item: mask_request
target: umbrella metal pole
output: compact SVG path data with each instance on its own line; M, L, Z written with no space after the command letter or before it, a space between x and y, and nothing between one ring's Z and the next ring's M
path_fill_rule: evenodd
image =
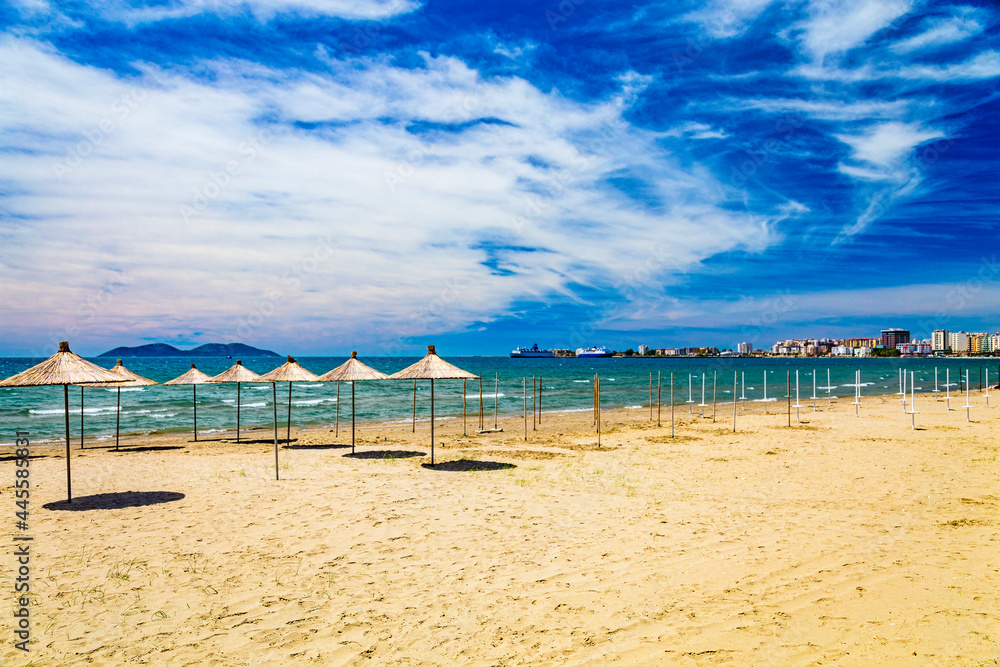
M463 379L463 437L467 436L467 379Z
M288 393L287 419L286 424L286 443L290 443L290 434L291 416L292 394L292 383L293 382L289 381L288 388L289 392Z
M524 436L524 440L527 441L527 422L526 418L527 410L526 378L526 376L523 376L522 380L523 398L523 420ZM533 379L533 392L534 390L534 377Z
M661 371L658 371L657 378L657 426L660 427L661 425L661 398L662 390L661 375Z
M600 379L598 375L596 387L597 401L597 424L598 442L599 448L601 445L601 413L600 390Z
M786 387L787 402L788 422L788 426L791 427L791 423L790 412L791 408L790 395L790 371L786 372L787 389Z
M733 432L736 432L737 406L737 402L736 395L737 391L738 377L737 372L734 371L734 384L733 397L734 401L733 410Z
M484 410L483 395L482 382L482 378L480 375L479 382L479 429L480 431L484 430Z
M670 384L670 396L671 418L671 438L675 437L674 436L674 375L675 374L671 373Z
M351 380L352 394L352 417L351 421L352 429L352 454L356 453L355 452L355 382Z
M415 425L416 403L416 397L417 383L414 379L413 388L413 394L412 403L413 407L412 411L412 415L411 432L415 433Z
M67 502L72 503L71 482L71 466L70 461L71 457L70 436L69 404L68 391L68 385L64 384L65 424L66 452L67 484Z
M536 378L533 374L533 388L532 397L533 419L532 431L537 430L536 415ZM526 417L525 419L525 425L526 423ZM526 405L525 410L526 412Z
M715 370L713 376L713 423L717 422L716 421L717 409L717 370Z
M80 421L81 425L80 444L81 449L84 448L84 388L81 384L81 417Z
M431 438L431 446L432 450L431 455L431 465L434 465L434 395L434 380L432 377L431 382L431 414L430 422Z
M276 480L279 480L278 437L277 414L277 403L276 388L277 382L272 382L273 416L274 451L275 457L275 470Z
M197 442L197 418L196 395L196 385L192 383L193 395L193 400L194 422L194 441Z
M116 421L116 450L120 449L119 448L120 424L120 388L120 384L117 389L117 398Z
M335 439L339 437L339 423L340 389L341 383L339 380L337 383L336 407L335 430Z
M237 382L237 391L238 395L237 406L238 407L237 414L237 442L240 443L240 416L241 394L241 383Z

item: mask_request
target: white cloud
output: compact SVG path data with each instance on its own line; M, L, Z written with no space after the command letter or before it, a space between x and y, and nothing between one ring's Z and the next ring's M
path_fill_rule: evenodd
M837 139L852 147L854 159L887 168L895 167L919 145L926 142L943 136L942 131L925 129L917 125L897 122L886 122L874 126L864 133L856 135L837 135Z
M758 98L731 100L732 108L754 108L773 113L796 113L821 120L840 121L880 118L898 118L904 115L913 103L909 100L879 101L868 100L804 99Z
M774 241L766 216L750 218L730 212L713 177L699 168L684 168L657 144L662 138L631 126L621 117L636 77L615 97L587 105L544 92L517 78L485 80L458 59L426 56L424 68L402 69L377 61L331 64L330 73L278 72L234 61L207 62L211 83L151 68L141 81L123 81L106 71L82 66L33 41L8 39L0 44L0 108L0 135L5 154L0 176L9 185L6 206L18 222L0 232L0 281L8 338L82 322L77 335L160 336L198 332L206 339L340 346L364 339L378 353L401 337L453 330L504 315L518 300L570 295L581 285L614 291L635 283L638 265L659 284L712 255L739 247L757 251ZM641 183L645 196L638 201L612 183L623 176ZM79 306L110 291L114 294L80 316ZM263 127L254 120L263 116L279 121Z
M630 330L681 327L712 329L734 329L742 327L747 335L758 334L758 346L764 346L769 338L787 337L792 323L803 322L815 328L815 323L845 318L874 318L882 320L891 316L904 316L910 318L927 318L926 331L913 331L918 337L928 336L933 327L945 325L952 318L987 316L1000 310L1000 268L994 256L971 267L967 281L941 284L922 284L854 289L836 289L820 292L806 292L786 291L735 300L673 298L664 300L658 308L639 313L628 309L613 320L601 324L603 328L626 331Z
M921 33L896 43L890 48L896 53L907 53L964 41L982 32L984 26L972 17L973 12L962 12L962 15L945 18L930 19L925 24L926 29Z
M739 35L765 10L773 4L774 0L713 0L705 8L686 15L683 19L700 24L710 36L720 39L729 38Z
M910 11L913 3L908 0L813 0L810 4L810 17L799 27L804 48L816 61L822 62L826 55L845 52L863 44L873 36Z
M304 16L332 16L353 20L378 20L412 12L420 7L418 0L245 0L235 3L218 0L175 0L169 3L137 9L129 3L124 3L119 0L110 0L97 6L104 17L110 20L119 20L130 25L187 17L205 13L228 15L249 12L263 22L281 14L294 14Z

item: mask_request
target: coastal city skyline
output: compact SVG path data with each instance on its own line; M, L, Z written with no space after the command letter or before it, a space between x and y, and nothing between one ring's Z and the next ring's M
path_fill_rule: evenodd
M686 2L632 7L606 2L506 3L502 8L462 2L255 0L232 6L179 0L156 5L13 2L1 13L0 161L0 354L45 356L63 339L84 353L154 341L186 346L227 341L329 354L366 345L370 354L419 354L429 342L452 354L495 353L535 340L620 347L657 336L666 344L732 345L732 341L856 335L890 320L912 330L985 330L1000 307L996 172L1000 40L996 7L986 3L858 2Z

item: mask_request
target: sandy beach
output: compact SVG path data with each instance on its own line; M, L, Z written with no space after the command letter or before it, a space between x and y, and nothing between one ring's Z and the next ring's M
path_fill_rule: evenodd
M589 412L549 414L525 442L521 417L501 418L502 433L462 436L462 419L438 422L437 466L430 469L428 424L363 424L352 457L349 428L293 430L292 446L281 448L281 481L275 481L271 432L257 429L244 436L253 442L190 441L190 436L149 436L124 439L122 451L73 445L74 505L66 506L63 447L40 444L32 464L32 652L17 651L9 631L0 649L4 665L291 665L392 664L963 665L1000 665L1000 447L995 436L1000 409L974 394L972 419L928 395L918 397L915 431L896 397L865 398L858 418L849 398L804 409L788 428L784 402L737 408L737 433L732 433L733 405L720 405L715 421L678 406L674 439L666 407L658 428L646 409L606 411L600 449ZM5 455L0 480L9 519L3 530L9 545L14 531L14 463ZM5 589L13 591L14 556L1 562Z

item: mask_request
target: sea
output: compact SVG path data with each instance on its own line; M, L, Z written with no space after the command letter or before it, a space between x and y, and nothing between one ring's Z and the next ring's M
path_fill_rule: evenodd
M712 403L714 393L717 403L783 401L790 381L792 401L811 402L814 392L818 399L854 397L858 370L862 396L898 393L900 368L913 375L918 404L921 393L950 391L954 397L963 392L966 373L973 390L1000 377L998 359L981 358L584 358L515 359L492 356L458 356L445 359L483 379L479 380L439 380L435 382L435 418L462 419L464 400L471 424L479 424L480 394L489 425L494 415L522 414L525 392L530 411L532 377L541 382L542 412L591 411L594 376L600 376L602 407L649 411L651 377L655 404L658 384L662 405L678 405ZM118 417L122 434L181 433L193 430L192 386L157 386L121 389L119 409L116 387L69 388L71 438L80 439L81 427L87 440L113 440ZM17 430L29 431L34 442L63 439L65 433L63 388L59 387L0 388L0 444L12 444ZM335 383L299 383L290 388L293 426L333 426L338 418L343 426L351 416L351 383ZM410 423L413 407L414 381L373 381L356 383L356 420ZM197 385L197 415L199 435L224 432L236 427L237 386L233 384ZM225 357L125 358L126 368L161 383L185 373L192 363L209 375L219 374L235 362ZM271 427L274 418L275 390L268 384L240 384L241 427ZM388 375L418 361L418 357L374 357L362 361ZM420 424L430 420L430 382L416 381L416 418ZM297 361L319 376L344 362L347 357L300 357ZM8 377L44 360L40 358L0 358L0 377ZM242 358L245 367L262 374L284 363L283 357ZM278 426L284 426L288 413L289 383L277 383ZM115 359L91 358L93 363L110 368Z

